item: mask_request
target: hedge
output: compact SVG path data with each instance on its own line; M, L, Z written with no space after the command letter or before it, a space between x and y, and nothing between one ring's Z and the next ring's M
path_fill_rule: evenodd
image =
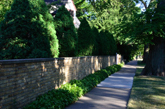
M98 85L96 84L98 84L110 75L120 70L122 65L122 64L118 65L114 65L107 67L105 68L107 69L102 69L98 71L97 71L93 74L91 74L85 77L81 80L71 80L70 83L67 83L63 85L58 89L54 89L44 94L37 97L36 100L24 107L24 109L62 109L78 100L79 96L80 97L91 90L92 89Z

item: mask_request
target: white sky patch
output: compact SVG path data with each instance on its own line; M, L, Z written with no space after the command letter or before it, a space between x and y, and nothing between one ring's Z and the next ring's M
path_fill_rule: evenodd
M141 11L144 12L145 12L145 8L143 4L141 3L143 2L138 1L140 2L135 5L140 8L141 8ZM149 5L150 1L151 0L142 0L147 3L147 7Z
M139 7L143 13L144 11L145 13L145 8L143 4L142 3L138 3L137 2L136 7Z
M140 3L139 3L135 5L138 7L140 7Z

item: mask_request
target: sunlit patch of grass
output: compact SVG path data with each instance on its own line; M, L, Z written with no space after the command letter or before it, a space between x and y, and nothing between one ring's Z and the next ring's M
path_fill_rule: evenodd
M148 76L139 76L143 68L142 65L138 66L136 72L136 77L135 75L134 80L131 94L130 99L128 105L128 109L165 109L165 79L164 77Z

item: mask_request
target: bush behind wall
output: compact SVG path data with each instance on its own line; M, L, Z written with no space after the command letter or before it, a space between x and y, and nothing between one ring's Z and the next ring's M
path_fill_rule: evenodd
M59 56L61 57L65 57L76 56L77 54L77 46L78 40L77 31L73 23L73 19L68 11L65 7L66 6L61 6L58 10L55 16L54 21L56 23L54 23L56 27L57 35L59 42L60 47L59 49L60 53Z
M43 58L58 57L59 52L58 49L58 41L56 35L56 31L54 30L53 19L44 1L44 0L15 0L12 6L10 11L6 14L5 18L0 25L0 59L10 59L31 58Z
M79 26L78 33L78 56L88 56L92 55L93 49L94 49L95 39L93 32L89 25L87 20L85 19L87 18L83 18L81 21L80 28Z
M100 55L115 55L116 51L117 48L116 43L112 34L107 31L100 31L100 32L97 37L96 39L99 46L98 48L99 54Z

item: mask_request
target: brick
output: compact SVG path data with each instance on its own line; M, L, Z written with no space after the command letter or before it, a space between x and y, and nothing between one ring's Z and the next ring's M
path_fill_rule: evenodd
M46 92L49 90L57 88L61 85L73 79L81 79L87 75L93 73L95 71L105 67L109 64L111 64L115 63L115 56L113 57L107 57L109 56L102 57L98 57L92 56L94 57L88 57L78 58L80 57L72 58L56 59L52 61L42 62L25 63L19 64L4 65L0 65L0 76L0 88L4 88L0 94L0 98L3 96L7 96L5 104L7 104L6 107L5 107L6 109L7 105L11 105L10 100L16 98L17 98L18 104L17 102L17 107L21 107L34 100L37 96ZM10 106L7 108L11 108Z

